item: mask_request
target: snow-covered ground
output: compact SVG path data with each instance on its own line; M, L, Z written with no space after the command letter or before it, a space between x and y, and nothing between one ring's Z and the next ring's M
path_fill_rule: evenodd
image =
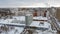
M7 32L4 32L0 33L1 34L21 34L23 32L24 28L22 27L14 27L16 28Z
M37 34L57 34L55 30L55 32L50 30L43 31L39 30L35 30L37 31ZM34 32L34 34L35 34L35 33Z
M52 33L52 29L51 29L51 26L50 23L47 22L43 22L44 24L41 24L41 22L40 21L33 21L29 26L40 27L40 28L47 28L48 30L45 31L36 30L38 32L38 34L53 34L56 33L56 32L53 31L54 33ZM4 19L0 19L0 25L2 23L2 24L9 24L9 25L25 25L25 24L20 24L20 21L25 21L25 16L13 16L13 19L5 19L5 20ZM24 29L24 27L16 27L13 29L7 32L5 32L3 31L1 34L20 34L21 32L23 32ZM33 17L33 19L38 19L38 20L48 20L47 17L41 17L40 15L39 17ZM12 23L12 21L14 21L14 20L17 21L17 20L20 20L19 23ZM33 34L35 34L34 32ZM15 20L16 19L16 20ZM47 33L48 32L48 33Z
M14 27L14 29L7 31L9 32L4 31L1 33L0 34L19 34L23 32L24 28L25 27ZM1 27L0 25L1 28L2 24L14 25L21 25L25 26L25 24L15 23L10 23L14 20L16 19L7 19L3 20L5 19L0 19L0 23ZM12 25L12 27L13 27L13 26Z

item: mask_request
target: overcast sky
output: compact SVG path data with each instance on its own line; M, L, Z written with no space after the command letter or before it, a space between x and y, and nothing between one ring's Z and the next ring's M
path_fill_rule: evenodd
M15 6L13 7L18 6L39 6L43 7L48 6L60 6L60 0L0 0L0 7L10 7L10 6L12 7Z

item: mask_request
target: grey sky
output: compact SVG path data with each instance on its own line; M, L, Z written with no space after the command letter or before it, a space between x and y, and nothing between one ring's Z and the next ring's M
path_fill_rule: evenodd
M0 0L0 7L4 7L17 6L33 6L31 5L36 6L42 6L40 5L47 6L60 6L60 0Z

